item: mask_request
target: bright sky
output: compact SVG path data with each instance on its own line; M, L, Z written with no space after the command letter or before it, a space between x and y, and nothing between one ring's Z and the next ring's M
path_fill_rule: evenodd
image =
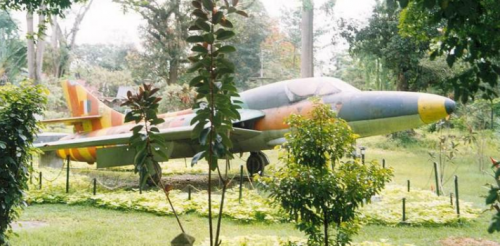
M120 5L109 0L95 0L81 25L79 33L77 37L77 44L90 43L90 44L101 43L110 43L114 44L129 43L140 43L138 28L144 22L140 15L132 11L123 13ZM376 0L337 0L335 8L335 17L352 18L362 20L366 19L370 15ZM300 0L261 0L272 17L279 17L280 10L286 3L291 6L300 6ZM21 30L25 31L25 13L17 12L13 15L20 23ZM69 30L73 15L68 13L68 19L62 22L63 29ZM315 4L318 6L326 0L315 0ZM314 24L321 25L321 19Z
M134 44L139 45L140 41L138 29L144 22L139 14L132 11L124 13L120 5L109 0L95 0L82 23L76 41L77 44L95 44L99 43L116 44ZM360 21L365 21L370 15L377 0L336 0L334 17L322 15L320 11L316 11L315 22L315 28L319 28L326 23L336 22L339 18L356 19ZM301 0L261 0L266 8L271 17L278 18L281 10L286 4L290 7L300 7ZM327 47L316 53L316 58L327 63L336 49L342 49L346 47ZM60 21L63 31L70 30L75 14L69 13L66 20ZM26 28L25 13L21 12L15 12L14 17L19 21L21 30L25 32ZM322 47L326 46L330 43L331 35L324 35L319 41L318 45ZM319 6L327 0L314 0L315 6ZM75 5L72 11L76 12L81 5Z

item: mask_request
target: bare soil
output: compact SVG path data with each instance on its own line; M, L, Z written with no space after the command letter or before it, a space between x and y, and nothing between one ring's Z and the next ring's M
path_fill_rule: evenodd
M500 244L499 243L488 240L480 239L469 238L457 237L459 238L454 237L450 237L439 241L440 244L444 246L500 246Z
M19 221L12 224L12 227L14 231L18 231L22 230L33 229L41 227L48 226L48 223L41 221Z
M190 185L197 189L202 190L207 188L208 179L208 175L204 174L195 174L197 175L189 174L184 174L182 175L175 175L163 177L165 183L173 185L175 189L183 190L187 190ZM240 179L238 176L233 179L230 178L232 177L228 177L229 181L229 188L239 185ZM214 186L218 186L222 187L222 184L218 177L215 173L212 177L212 183ZM244 175L243 180L244 184L245 183L249 182L249 178Z

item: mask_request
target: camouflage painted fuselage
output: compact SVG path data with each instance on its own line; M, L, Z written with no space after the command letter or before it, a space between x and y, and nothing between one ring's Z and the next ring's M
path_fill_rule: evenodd
M284 122L287 117L292 114L300 114L308 117L314 105L308 98L315 96L320 98L322 102L330 105L337 113L338 117L347 121L356 133L363 137L390 133L413 128L439 120L445 117L453 111L455 105L452 100L432 94L405 92L363 92L337 79L331 78L307 78L280 82L253 89L240 93L243 108L264 112L262 117L255 117L235 124L236 127L255 130L262 132L253 138L234 142L233 152L250 152L270 149L284 142L284 134L290 129ZM135 124L122 124L124 116L108 108L88 93L79 85L69 82L66 86L68 104L72 110L72 116L77 117L89 115L102 115L100 119L90 120L75 126L76 133L65 138L67 140L128 133ZM181 158L194 156L198 149L197 142L190 139L183 138L170 141L170 158ZM64 149L56 151L62 159L69 155L73 160L91 163L98 162L96 150L104 147L90 147L86 148ZM191 109L162 115L165 120L160 129L188 127L195 114Z

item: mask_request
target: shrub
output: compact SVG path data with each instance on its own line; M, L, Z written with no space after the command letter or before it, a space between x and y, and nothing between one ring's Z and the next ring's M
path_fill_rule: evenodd
M42 113L46 102L45 91L41 86L33 86L27 83L22 83L20 87L9 85L0 88L0 131L2 134L0 136L0 245L7 244L7 233L11 231L10 223L19 216L18 208L25 204L24 199L24 191L28 188L27 183L29 171L29 164L31 157L31 146L38 130L36 122L35 116Z
M332 242L336 245L345 245L351 243L351 236L359 230L360 224L357 218L359 208L374 195L381 191L392 176L392 170L384 169L375 163L362 164L357 161L339 162L346 153L352 153L355 136L344 120L336 118L335 113L331 110L329 105L324 105L316 102L310 118L299 115L292 115L287 121L291 128L290 132L285 135L287 142L281 147L280 160L287 165L276 173L275 178L263 179L265 186L271 193L271 198L288 214L290 219L295 222L298 229L306 233L308 237L308 245L328 245ZM335 239L329 238L329 231L333 226L337 233Z

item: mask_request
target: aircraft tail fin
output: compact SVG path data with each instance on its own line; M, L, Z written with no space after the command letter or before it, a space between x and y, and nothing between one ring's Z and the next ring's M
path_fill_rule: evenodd
M67 123L74 125L75 131L78 132L86 132L93 131L114 126L122 125L124 121L124 115L107 106L88 91L82 84L77 81L66 80L61 83L66 101L71 114L71 122Z

